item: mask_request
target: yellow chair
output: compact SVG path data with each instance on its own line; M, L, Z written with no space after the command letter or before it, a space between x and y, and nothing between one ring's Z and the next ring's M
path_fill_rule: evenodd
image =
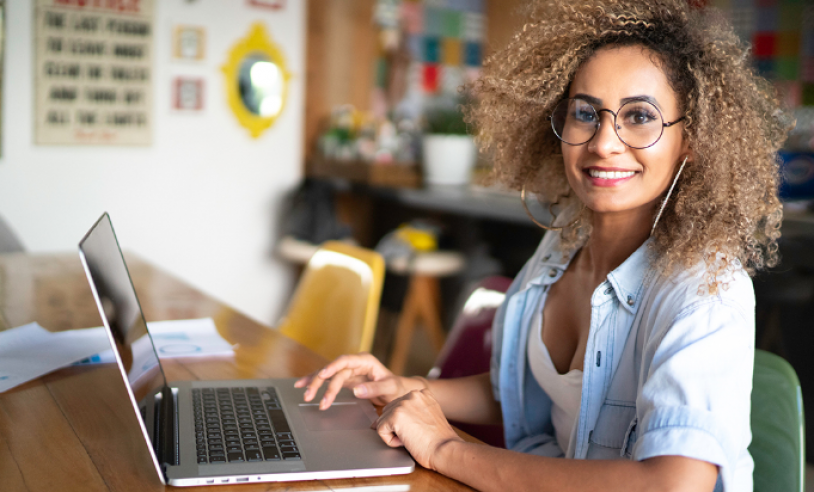
M382 257L374 251L335 241L328 241L321 246L308 262L298 284L287 311L279 326L281 332L330 360L342 354L370 351L375 330L385 269Z

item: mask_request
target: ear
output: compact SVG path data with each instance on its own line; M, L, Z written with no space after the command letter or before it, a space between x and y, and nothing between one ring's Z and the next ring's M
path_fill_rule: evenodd
M681 153L679 159L680 162L683 162L686 157L688 162L694 162L694 153L691 146L689 141L685 138L682 146Z

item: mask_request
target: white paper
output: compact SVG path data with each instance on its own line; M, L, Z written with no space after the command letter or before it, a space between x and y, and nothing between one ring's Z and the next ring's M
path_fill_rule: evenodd
M50 333L35 322L23 326L0 332L0 393L67 365L81 365L116 362L104 327ZM148 328L160 358L208 356L234 356L233 346L220 336L211 318L189 320L165 321L148 323Z
M159 358L210 356L233 356L234 352L232 345L220 336L212 319L207 317L200 319L162 321L148 323L148 328ZM116 362L111 350L107 350L101 353L95 354L77 364L88 364Z
M108 338L103 328L86 329L57 332L49 332L36 323L30 324L0 332L0 393L94 354L110 348Z

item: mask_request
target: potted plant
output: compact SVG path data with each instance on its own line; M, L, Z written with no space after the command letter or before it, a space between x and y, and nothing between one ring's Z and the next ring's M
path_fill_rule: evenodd
M470 181L471 173L476 161L477 152L473 137L469 134L462 110L463 105L467 103L467 99L437 99L425 109L425 132L422 139L424 177L426 183L432 185L467 185Z

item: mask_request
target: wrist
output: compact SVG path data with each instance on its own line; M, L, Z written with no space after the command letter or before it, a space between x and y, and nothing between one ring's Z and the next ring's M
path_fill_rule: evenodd
M457 436L444 440L436 446L435 451L430 457L429 464L432 470L445 475L449 475L445 470L450 470L450 463L454 460L454 456L457 452L461 444L467 444Z
M430 390L430 388L428 380L423 377L419 376L414 376L410 378L408 378L418 383L418 386L411 388L411 390L415 389L420 390Z

